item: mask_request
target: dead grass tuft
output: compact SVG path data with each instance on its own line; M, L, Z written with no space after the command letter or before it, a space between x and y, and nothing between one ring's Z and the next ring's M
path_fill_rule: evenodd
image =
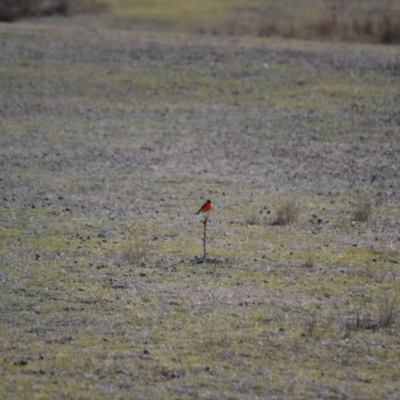
M136 264L143 265L149 260L150 252L150 241L147 230L146 228L137 226L131 232L128 237L128 244L122 248L121 252L123 257L128 263L132 264Z
M303 267L308 268L313 268L315 265L315 260L313 254L310 253L307 257L303 265Z
M303 336L305 336L311 338L315 334L316 322L315 318L313 317L311 317L305 321L305 330L303 334Z
M356 205L353 214L353 219L356 221L363 222L367 221L370 217L372 213L372 205L370 201L360 200Z
M387 329L394 325L398 316L398 302L397 297L390 298L386 297L378 302L377 308L373 313L368 306L364 305L361 310L357 310L345 323L346 335L348 337L351 331L368 330L374 330Z
M277 214L277 218L274 224L275 225L288 225L295 224L298 220L300 209L298 205L293 201L287 201L278 209Z

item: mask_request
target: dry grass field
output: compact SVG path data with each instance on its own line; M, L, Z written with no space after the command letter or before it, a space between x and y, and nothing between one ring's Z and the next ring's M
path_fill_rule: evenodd
M385 0L380 1L374 0L282 0L278 2L273 0L161 0L143 1L121 0L104 0L116 16L120 17L119 22L125 21L125 27L139 27L150 29L175 30L226 35L281 36L279 37L355 41L381 43L400 43L400 5L399 1Z
M67 20L59 17L0 25L0 399L94 399L393 399L400 398L400 231L400 48L395 46L335 43L241 36L208 35L178 32L109 29L107 17L77 16ZM201 264L203 223L194 214L207 197L215 204L208 225L208 259Z

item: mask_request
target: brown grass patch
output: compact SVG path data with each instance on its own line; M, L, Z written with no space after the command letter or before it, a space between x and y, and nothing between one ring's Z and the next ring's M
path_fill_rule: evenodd
M358 202L356 206L353 214L353 218L355 221L364 222L368 220L372 213L372 205L370 201L360 200L362 201Z
M277 214L277 218L274 224L277 225L288 225L295 224L298 220L300 209L298 205L293 201L287 201L278 209Z

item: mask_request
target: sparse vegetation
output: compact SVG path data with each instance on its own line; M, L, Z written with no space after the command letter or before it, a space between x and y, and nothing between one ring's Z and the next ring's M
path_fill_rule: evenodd
M308 268L313 268L315 266L315 262L314 255L311 253L309 253L303 265L303 267Z
M357 204L356 204L353 217L355 221L363 222L367 221L370 217L372 213L372 205L370 201L361 199Z
M400 43L400 12L388 10L383 15L365 14L350 16L344 13L344 9L338 16L337 8L333 7L331 16L323 18L316 22L305 25L294 37L336 39L334 40L367 42L387 44L396 44Z
M345 323L347 337L351 331L365 330L373 330L388 329L393 327L393 325L399 325L400 322L399 317L399 307L397 297L392 297L384 296L383 298L377 301L377 304L365 304L358 310L354 311Z
M389 5L377 13L376 10L366 11L363 10L363 4L360 4L358 8L353 8L350 14L347 5L341 1L337 1L332 5L327 4L326 10L313 20L308 21L299 20L295 17L286 19L284 18L277 19L267 13L265 17L260 19L255 14L253 17L256 22L257 29L248 25L247 29L240 21L240 16L235 17L228 23L226 28L216 32L232 35L245 34L257 34L262 37L270 37L278 36L286 38L314 39L380 43L383 44L396 44L400 43L400 10L392 10Z
M385 44L400 44L400 7L398 3L391 1L378 2L374 0L359 1L355 0L308 0L302 3L291 1L284 3L277 3L271 0L266 0L262 2L255 0L222 0L218 1L206 0L188 0L184 2L171 0L159 0L134 4L121 0L107 0L117 14L128 22L133 21L132 27L143 26L147 29L163 29L194 31L207 34L240 36L244 35L306 39L380 43Z
M150 257L150 240L148 230L142 223L141 225L135 226L129 232L127 236L126 241L123 245L122 250L122 254L124 258L129 264L136 265L140 265L144 266L148 261Z
M12 21L22 18L56 14L67 15L100 12L110 9L121 21L114 23L134 28L138 26L152 29L191 30L200 33L211 33L217 35L251 35L263 37L274 37L378 43L385 44L400 44L400 7L393 2L387 1L376 5L374 0L359 2L353 0L346 2L339 0L309 0L299 8L295 1L286 5L284 10L275 2L268 0L262 3L256 0L213 1L209 0L188 0L184 2L172 0L135 3L122 0L0 0L0 21Z
M293 201L286 201L278 208L277 213L277 217L275 223L277 225L291 225L297 223L300 212L300 209L298 205Z
M316 322L315 317L312 316L307 319L305 323L305 332L302 334L305 336L311 338L315 335Z
M107 15L57 17L0 25L0 302L0 399L49 398L219 399L360 398L368 400L400 398L400 335L397 296L399 283L400 141L398 103L400 47L311 42L254 36L232 37L151 31L140 31L133 19L125 23L136 32L123 29ZM201 244L203 226L194 214L203 198L211 197L216 208L206 231L210 241L206 263L198 263L204 253ZM374 206L367 223L351 223L361 193ZM284 224L273 224L286 200L289 210L281 211ZM170 15L178 15L183 3L177 2ZM216 18L222 3L214 0ZM158 1L136 3L147 8Z

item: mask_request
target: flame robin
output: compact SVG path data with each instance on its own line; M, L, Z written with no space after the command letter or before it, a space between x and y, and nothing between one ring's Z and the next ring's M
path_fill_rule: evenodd
M196 214L196 215L200 213L200 212L205 213L206 213L212 210L213 206L210 200L207 200L199 210Z

